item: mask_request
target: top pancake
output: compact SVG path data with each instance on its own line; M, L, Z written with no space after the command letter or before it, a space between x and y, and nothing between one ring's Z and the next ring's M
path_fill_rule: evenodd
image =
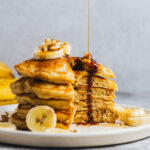
M55 83L63 84L74 83L75 79L75 76L73 71L67 61L63 58L57 58L59 59L43 60L36 60L32 59L28 60L16 65L15 66L16 71L20 74L26 77L29 77L36 78L50 82Z

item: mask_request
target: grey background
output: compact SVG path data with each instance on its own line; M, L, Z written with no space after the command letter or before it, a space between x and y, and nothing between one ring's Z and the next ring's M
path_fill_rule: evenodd
M150 90L150 82L149 78L150 74L149 60L150 54L150 5L150 0L91 0L91 37L90 48L94 58L100 63L112 69L116 75L115 81L116 80L120 91L125 93L127 92L139 94L143 91L146 95ZM17 63L18 63L33 56L33 50L37 48L45 38L49 37L58 39L64 41L68 41L72 46L72 56L82 56L87 49L87 0L0 0L0 60L12 67Z

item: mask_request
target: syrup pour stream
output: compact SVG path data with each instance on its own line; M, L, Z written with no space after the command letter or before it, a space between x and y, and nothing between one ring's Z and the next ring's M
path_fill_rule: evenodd
M90 47L90 0L88 0L88 52L90 52L90 49L89 51Z
M97 70L97 66L98 68L96 61L95 61L91 58L89 57L90 60L89 61L90 63L88 64L90 69L89 69L88 73L89 73L87 81L88 85L87 90L87 97L88 111L87 116L88 114L88 119L87 123L90 124L96 124L96 123L93 118L93 114L91 113L93 113L92 102L92 88L91 90L93 83L93 77L95 74ZM90 0L88 0L88 52L90 55Z

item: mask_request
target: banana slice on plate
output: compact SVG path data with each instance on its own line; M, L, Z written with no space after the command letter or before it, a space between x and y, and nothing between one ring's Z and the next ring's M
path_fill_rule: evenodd
M128 118L126 124L130 126L140 126L146 124L150 124L150 114L146 114L145 116L136 117Z
M120 118L120 121L126 122L129 117L132 118L130 117L135 117L144 116L145 114L145 113L144 109L140 108L128 108L116 105L115 108L114 108L117 114Z
M16 126L14 124L7 122L0 122L0 130L11 130L15 131L16 130Z
M35 107L30 110L29 111L26 118L27 127L32 131L37 132L43 132L47 129L51 128L55 128L57 119L56 116L55 112L54 111L51 107L47 106L39 106Z

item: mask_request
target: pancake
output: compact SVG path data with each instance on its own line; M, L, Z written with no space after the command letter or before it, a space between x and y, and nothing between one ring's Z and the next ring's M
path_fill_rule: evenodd
M10 118L11 123L15 124L17 128L18 129L25 130L29 130L26 124L26 123L25 119L18 119L16 116L16 114L13 114ZM69 125L68 124L60 123L62 122L57 122L56 124L56 128L69 129Z
M67 60L74 71L83 71L84 69L85 73L89 74L87 73L89 72L93 72L93 65L92 66L86 61L83 60L87 60L82 57L66 57L66 61ZM96 61L92 59L91 62L92 60L92 64L94 64L94 66L96 66L96 72L94 71L96 76L98 76L106 78L114 78L115 76L113 72L108 68L102 65L97 63ZM94 68L95 71L95 67Z
M90 88L91 92L91 98L96 98L96 99L98 98L106 100L113 100L115 97L115 91L101 88ZM88 97L88 93L89 89L86 87L81 87L79 88L80 87L76 88L75 99L75 101L80 100L86 100Z
M72 99L74 96L75 92L73 86L70 84L63 85L59 84L54 84L39 80L30 78L22 78L13 83L11 85L12 92L15 94L19 94L30 93L34 94L40 98L45 99Z
M93 75L95 76L92 76L91 81L92 79L92 85L90 86L94 87L98 87L112 90L117 90L117 86L115 82L111 80L97 76ZM88 86L88 82L89 74L86 73L88 72L82 71L75 71L75 80L76 78L75 82L75 86L77 87L81 87L80 86L86 87Z
M73 99L68 100L64 100L56 99L58 100L51 99L47 100L49 99L42 99L38 98L35 96L31 94L26 94L22 95L17 95L16 98L19 104L31 104L32 106L41 105L46 105L51 107L55 109L72 109L73 107Z
M72 114L68 114L63 112L64 111L58 111L56 112L57 120L57 121L63 123L67 124L71 124L73 119ZM17 115L15 115L17 119L26 119L26 116L28 112L30 109L18 109L18 111L14 113Z
M97 99L91 99L91 103L92 107L93 110L102 109L107 109L107 108L111 110L113 110L114 105L114 101L109 100ZM78 111L88 110L88 104L89 106L88 101L89 100L80 100L77 102L75 102L75 106L77 112Z
M71 68L67 61L63 58L57 58L59 59L41 60L36 60L32 59L28 60L16 65L15 66L16 71L21 75L26 76L24 77L29 77L36 78L50 82L55 83L63 84L74 83L75 79L75 77L74 73Z
M71 124L73 119L74 111L74 107L71 108L67 110L58 110L54 109L57 117L57 119L60 123L61 122L68 124ZM19 114L19 117L25 119L26 116L29 110L34 107L34 106L27 104L28 105L19 104L16 113L17 111L17 117Z
M114 123L115 121L118 117L115 113L108 109L96 109L98 110L93 110L92 115L91 113L92 117L92 120L90 120L90 123L102 123L100 122L107 123ZM84 124L88 123L89 120L88 111L78 111L80 112L76 112L74 118L74 123L79 123Z

